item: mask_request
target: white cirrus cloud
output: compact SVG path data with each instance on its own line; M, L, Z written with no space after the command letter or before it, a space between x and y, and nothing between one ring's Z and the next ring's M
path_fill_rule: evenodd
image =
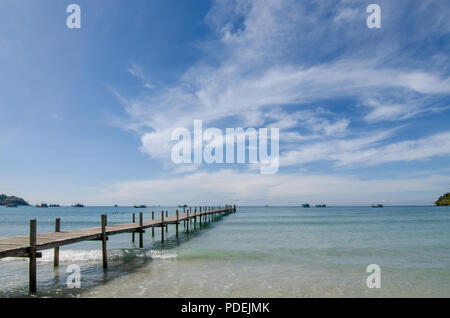
M331 160L343 165L365 161L371 164L402 160L417 160L447 153L430 147L440 147L433 136L426 140L434 142L426 148L421 140L409 141L414 149L428 151L428 155L407 157L394 154L396 149L400 147L400 143L388 144L370 124L385 121L392 122L447 109L438 105L441 98L450 96L450 78L441 68L448 60L443 54L433 67L419 59L408 58L410 63L404 63L400 43L405 40L395 32L378 39L378 44L361 41L368 36L364 28L350 27L341 22L345 20L352 25L364 20L356 15L361 6L355 1L341 1L339 10L324 2L310 1L216 1L207 17L208 24L216 31L217 38L209 43L203 43L201 58L180 77L178 82L134 98L121 98L125 105L128 116L126 127L140 133L142 145L140 149L154 158L170 162L171 131L178 127L192 128L194 120L201 119L205 125L222 126L232 122L234 127L280 126L282 155L287 165L307 163L316 160ZM375 137L354 138L356 131L352 131L352 124L358 111L349 116L336 115L330 109L328 114L317 113L317 109L326 107L326 101L339 98L363 101L377 100L368 104L360 118L367 123L367 134ZM410 9L416 13L433 11L436 16L445 17L440 6L421 5ZM448 31L448 23L442 20L430 25L429 32L439 33ZM133 65L128 72L143 80L145 74L139 66ZM306 120L299 115L298 109L308 110L310 118ZM396 11L389 11L390 6L398 5L383 1L383 6L391 15ZM417 33L416 40L425 39L427 34ZM412 32L420 26L413 21L410 26ZM373 159L381 153L386 159ZM392 15L388 23L397 23ZM310 141L316 139L321 141L310 145ZM348 159L352 153L358 159ZM379 143L372 145L373 138ZM398 26L402 23L399 15Z

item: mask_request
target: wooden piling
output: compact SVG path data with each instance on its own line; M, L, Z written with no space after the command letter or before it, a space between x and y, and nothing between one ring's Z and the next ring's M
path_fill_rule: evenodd
M195 208L194 211L194 230L196 230L197 216L197 208Z
M139 233L139 248L143 248L143 231L144 233L142 226L143 228L143 214L141 211L139 214L139 224L140 228Z
M187 234L189 231L189 221L190 223L189 219L189 215L190 207L187 211L186 227Z
M59 247L55 247L54 250L54 266L55 268L59 267ZM60 218L56 218L55 223L55 232L60 232Z
M177 209L176 211L176 237L178 240L179 233L178 233L179 217L179 213Z
M35 293L37 289L37 283L36 260L36 219L32 219L31 221L30 219L30 234L29 241L30 245L29 254L29 292L31 293Z
M161 242L164 242L164 211L161 211Z
M135 213L133 213L132 216L132 223L133 223L137 222L135 220ZM135 234L133 231L132 236L132 243L135 243Z
M154 237L154 227L152 224L152 237ZM152 220L154 220L154 211L152 211Z
M106 269L108 268L107 257L107 247L106 243L107 239L106 232L107 220L107 216L106 214L102 214L101 216L101 220L102 242L102 248L103 264L103 268Z
M167 234L168 231L168 224L165 229ZM168 211L166 211L166 218L168 218Z

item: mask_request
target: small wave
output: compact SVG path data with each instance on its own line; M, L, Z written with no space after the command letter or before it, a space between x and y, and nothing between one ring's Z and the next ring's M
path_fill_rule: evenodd
M123 259L140 258L163 259L173 259L177 257L177 254L171 252L154 250L126 249L115 249L113 250L108 250L108 259L114 260ZM102 250L60 250L60 254L59 258L61 263L78 261L83 262L96 262L102 260ZM38 263L49 263L53 262L53 256L54 258L53 250L42 251L42 258L38 258ZM0 262L12 262L16 261L28 262L28 258L16 258L11 257L0 259Z

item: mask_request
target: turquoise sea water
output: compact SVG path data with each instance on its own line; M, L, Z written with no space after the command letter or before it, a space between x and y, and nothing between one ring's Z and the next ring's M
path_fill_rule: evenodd
M85 242L61 247L61 265L59 271L54 271L52 265L52 250L47 250L38 262L38 296L74 297L450 297L450 207L431 207L387 207L380 209L365 207L338 207L316 208L286 207L238 207L238 211L189 234L184 233L176 241L174 225L169 228L169 238L161 245L159 229L155 229L155 239L151 235L151 229L144 234L144 250L138 249L131 242L131 234L123 234L111 237L108 242L109 270L103 273L101 262L100 242ZM62 230L99 226L101 213L107 213L109 224L130 222L132 212L144 212L144 219L151 218L152 209L159 218L161 208L175 214L175 207L152 207L136 210L130 207L96 207L74 208L67 207L40 209L34 207L0 208L0 237L28 234L29 218L37 218L39 233L54 231L54 218L61 217ZM28 259L0 259L0 297L28 296ZM365 270L369 264L378 264L381 269L381 289L370 289L365 285L368 274ZM67 268L72 263L81 267L81 289L71 289L66 286Z

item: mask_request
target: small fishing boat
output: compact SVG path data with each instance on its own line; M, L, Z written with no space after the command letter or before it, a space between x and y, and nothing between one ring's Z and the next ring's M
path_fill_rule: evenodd
M84 205L79 203L75 204L71 207L79 207L77 208L81 207L84 207Z
M134 208L147 208L147 205L135 205Z
M50 204L49 207L60 207L60 205L58 204Z
M41 208L48 208L48 204L46 203L40 203L42 204L37 204L36 207Z
M314 206L317 208L325 208L326 206L326 204L319 204Z
M303 206L301 207L306 208L310 208L310 204L308 203L306 203L301 205Z
M178 205L179 208L185 208L189 207L185 204L183 205Z
M384 206L384 205L379 203L377 204L372 204L371 207L374 208L383 208Z

